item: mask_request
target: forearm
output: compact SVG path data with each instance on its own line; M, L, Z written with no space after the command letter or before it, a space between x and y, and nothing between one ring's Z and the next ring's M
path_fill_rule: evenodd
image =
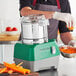
M22 8L20 12L22 16L24 16L34 14L41 14L45 15L46 19L47 17L48 19L53 17L54 12L48 11L43 11L37 10L33 10L29 7L26 7Z
M65 32L67 33L61 33L60 36L63 43L67 45L69 42L69 41L73 40L73 38L70 32Z

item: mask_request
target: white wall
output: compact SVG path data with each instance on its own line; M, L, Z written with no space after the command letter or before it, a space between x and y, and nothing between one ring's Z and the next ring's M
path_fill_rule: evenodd
M76 4L76 0L69 0L70 2L72 14L76 21L76 8L75 10Z
M19 13L19 0L0 0L0 27L2 27L3 31L5 27L8 26L13 26L11 27L16 26L18 29L19 27L19 31L20 29L19 16L20 16Z
M73 28L75 28L73 32L72 31L72 35L76 37L76 0L69 0L70 2L71 7L72 15L75 21L75 27Z

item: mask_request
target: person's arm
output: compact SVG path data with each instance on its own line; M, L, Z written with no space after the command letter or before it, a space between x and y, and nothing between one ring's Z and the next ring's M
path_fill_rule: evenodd
M60 36L64 44L71 46L76 48L76 40L74 39L73 38L70 32L65 32L67 33L61 33L61 35Z
M73 38L71 34L69 29L66 27L66 23L61 21L59 21L59 27L60 35L61 39L64 44L68 44L72 39L73 41ZM70 5L68 0L60 0L61 8L61 12L67 13L71 13L71 10Z
M48 19L54 19L58 20L63 21L67 24L67 27L70 27L74 25L74 21L71 15L72 14L66 13L62 13L54 11L46 11L34 10L30 7L26 7L28 6L24 7L23 7L20 12L21 15L24 16L35 14L41 14L46 15L44 16Z
M46 15L44 16L48 19L51 19L53 15L55 12L51 11L44 11L36 10L32 10L32 8L30 7L26 7L22 8L20 12L22 17L23 16L34 14L41 14Z
M70 32L64 32L66 33L61 33L60 35L61 39L64 44L68 45L68 44L72 39L73 41L73 38Z

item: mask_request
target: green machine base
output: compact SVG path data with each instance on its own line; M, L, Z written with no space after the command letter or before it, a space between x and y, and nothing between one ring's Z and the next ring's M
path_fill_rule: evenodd
M22 66L25 68L27 68L34 72L34 71L38 71L51 68L53 66L55 66L57 68L58 65L60 52L56 42L55 39L51 39L53 40L50 40L46 43L39 44L29 45L20 43L16 43L14 49L14 60L16 64L21 63L19 62L24 62Z

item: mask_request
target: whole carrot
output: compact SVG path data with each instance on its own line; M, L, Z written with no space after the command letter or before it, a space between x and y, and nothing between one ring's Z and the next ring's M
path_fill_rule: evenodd
M23 73L21 74L26 74L27 72L30 73L30 70L28 69L21 68L17 66L15 66L11 64L4 62L4 65L8 68L16 72Z
M4 69L0 70L0 74L4 73L7 69L8 68L2 68Z

